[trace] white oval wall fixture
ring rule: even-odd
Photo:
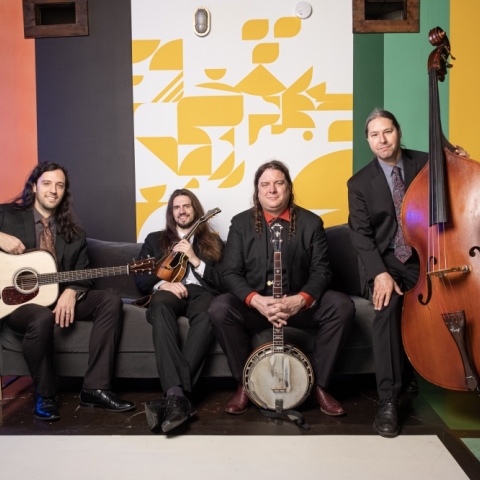
[[[206,36],[210,31],[211,18],[210,13],[208,9],[204,7],[200,7],[195,11],[194,18],[194,23],[193,27],[196,35],[202,37]]]

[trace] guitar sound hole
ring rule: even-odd
[[[15,275],[14,280],[14,285],[17,290],[22,293],[27,294],[31,293],[38,289],[38,278],[37,273],[30,269],[22,269]]]

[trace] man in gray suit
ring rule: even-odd
[[[331,277],[325,232],[321,218],[295,204],[292,183],[288,169],[283,163],[275,160],[259,166],[254,178],[253,207],[235,216],[232,220],[221,267],[224,281],[228,293],[215,298],[210,307],[210,317],[216,337],[227,357],[232,374],[239,382],[236,394],[226,405],[226,413],[240,414],[246,411],[249,401],[242,383],[243,368],[251,352],[249,338],[251,333],[267,329],[273,325],[279,328],[287,325],[300,328],[317,328],[312,361],[315,379],[314,393],[322,412],[328,415],[343,415],[345,410],[326,390],[330,381],[338,354],[348,334],[354,315],[354,305],[349,297],[341,293],[328,290]],[[269,232],[271,223],[279,223],[283,226],[282,274],[284,298],[278,299],[272,297],[273,262],[273,248]]]

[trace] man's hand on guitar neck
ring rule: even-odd
[[[64,292],[61,294],[53,311],[55,315],[55,323],[59,325],[62,328],[67,327],[73,323],[74,319],[76,300],[77,293],[74,289],[66,288]]]
[[[23,243],[17,238],[11,235],[4,233],[0,232],[0,249],[7,253],[14,254],[21,254],[25,251],[25,247]]]

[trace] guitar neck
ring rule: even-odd
[[[273,293],[273,298],[282,298],[283,294],[282,289],[282,267],[281,252],[274,252],[274,270]],[[283,328],[278,328],[274,326],[273,329],[273,349],[275,353],[283,353],[284,349],[284,337]]]
[[[58,283],[71,282],[112,276],[130,274],[129,266],[122,266],[118,267],[109,267],[94,269],[78,270],[63,272],[59,272],[40,274],[38,276],[38,281],[40,286],[43,285]]]

